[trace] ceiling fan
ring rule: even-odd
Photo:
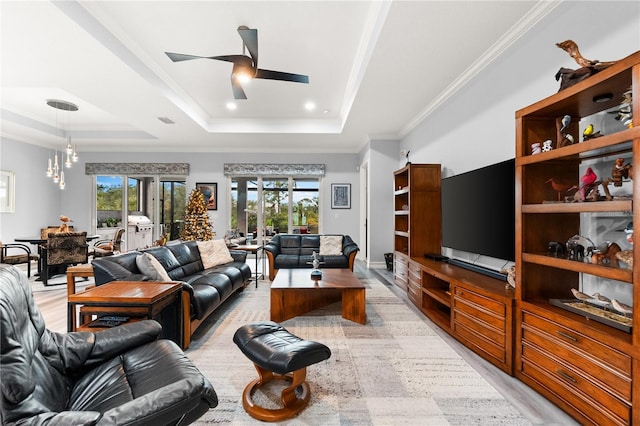
[[[276,80],[303,83],[309,84],[309,77],[305,75],[262,69],[258,68],[258,44],[257,29],[251,29],[245,26],[240,26],[237,30],[243,42],[243,54],[231,55],[212,56],[208,57],[166,52],[165,53],[173,62],[177,62],[195,59],[211,59],[229,62],[233,63],[231,78],[232,91],[235,99],[247,99],[246,95],[242,87],[241,82],[254,78]],[[245,53],[245,49],[249,51],[249,57]]]

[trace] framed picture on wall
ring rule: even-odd
[[[15,213],[15,175],[13,172],[5,171],[0,171],[0,213]]]
[[[331,185],[331,209],[351,209],[351,184],[336,183]]]
[[[207,210],[217,210],[217,183],[196,183],[196,188],[203,193],[207,207]]]

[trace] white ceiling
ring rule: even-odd
[[[51,148],[62,146],[69,133],[80,151],[305,152],[358,152],[370,138],[399,139],[455,92],[554,7],[557,2],[519,1],[100,1],[1,1],[1,136]],[[310,75],[310,84],[255,79],[243,87],[249,99],[235,101],[237,109],[231,112],[225,105],[233,99],[230,81],[232,63],[203,59],[174,63],[165,55],[165,51],[205,56],[241,54],[243,46],[237,28],[242,25],[258,29],[260,68]],[[61,99],[77,104],[80,111],[68,113],[46,106],[47,99]],[[316,103],[315,111],[304,110],[306,101]],[[168,117],[176,124],[163,124],[157,117]]]

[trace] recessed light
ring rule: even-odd
[[[227,109],[232,111],[237,109],[237,104],[236,104],[233,102],[228,102],[226,105],[226,107]]]
[[[307,111],[311,111],[315,110],[316,106],[313,102],[310,101],[305,103],[304,107]]]
[[[594,103],[604,103],[609,101],[613,98],[613,94],[611,93],[605,93],[603,94],[597,95],[592,98],[594,99],[592,99]]]
[[[328,109],[324,109],[323,112],[324,115],[329,114],[330,110]]]
[[[157,119],[166,124],[174,124],[176,123],[167,117],[157,117]]]

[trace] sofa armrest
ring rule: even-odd
[[[230,255],[233,257],[234,261],[239,262],[245,263],[246,261],[247,256],[248,252],[241,250],[229,250]]]

